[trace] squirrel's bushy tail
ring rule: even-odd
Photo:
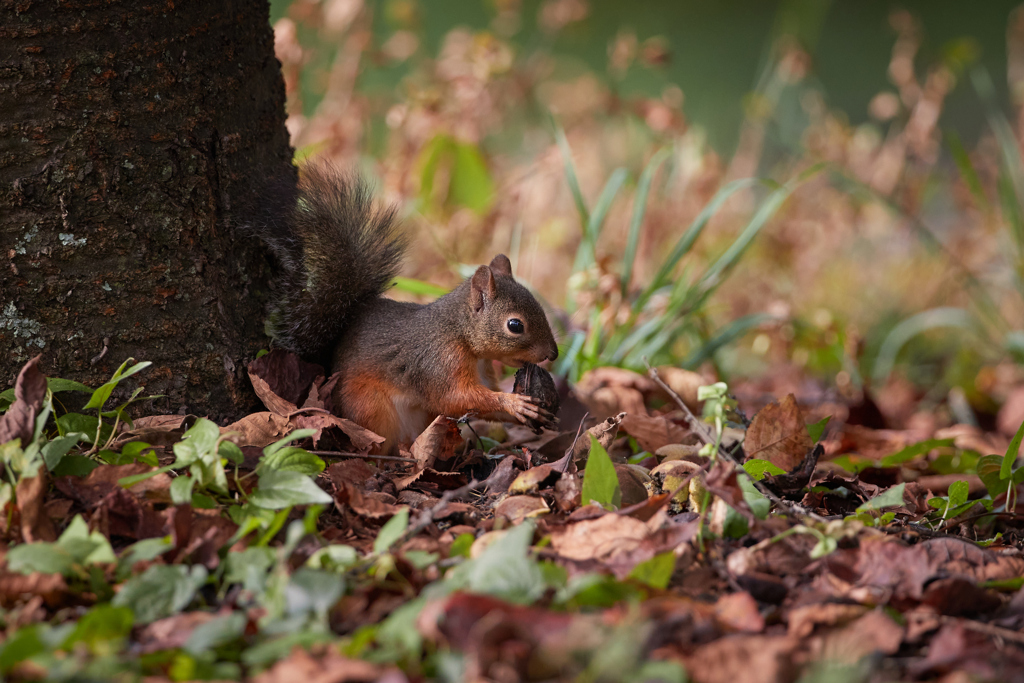
[[[386,291],[399,270],[406,242],[395,228],[395,207],[380,207],[373,202],[369,188],[356,176],[344,173],[329,163],[310,163],[303,169],[297,187],[289,191],[279,188],[264,197],[264,215],[270,219],[251,226],[276,256],[283,271],[281,290],[270,318],[270,330],[276,345],[313,361],[329,364],[329,355],[343,331],[354,308]]]

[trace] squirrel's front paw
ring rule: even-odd
[[[549,411],[538,404],[537,400],[530,396],[519,394],[506,394],[508,405],[507,411],[519,421],[535,429],[539,426],[546,427],[552,427],[555,423],[555,416]]]

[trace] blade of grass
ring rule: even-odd
[[[679,262],[689,251],[712,217],[731,196],[740,190],[762,182],[754,178],[747,178],[733,181],[721,188],[695,219],[680,238],[661,266],[649,285],[641,292],[633,306],[634,315],[640,312],[653,293],[663,286]]]
[[[812,178],[826,168],[822,162],[814,165],[772,192],[761,205],[742,232],[726,251],[709,269],[701,279],[702,289],[711,292],[723,282],[726,272],[735,265],[757,235],[788,198],[798,187]]]
[[[751,330],[767,322],[777,320],[773,315],[760,313],[744,316],[733,321],[719,332],[683,361],[682,368],[695,368],[711,357],[722,347],[738,339]]]
[[[990,209],[980,179],[974,166],[958,135],[955,131],[949,131],[946,136],[946,142],[960,174],[975,200],[979,209],[987,213]]]
[[[913,337],[924,332],[941,327],[958,327],[968,330],[973,330],[976,324],[975,319],[966,311],[960,308],[942,307],[923,311],[902,321],[893,328],[885,339],[876,358],[872,374],[874,385],[879,388],[885,383],[894,368],[899,351]]]
[[[561,151],[563,158],[566,179],[577,208],[583,227],[589,224],[589,213],[583,196],[580,187],[571,150],[563,129],[557,123],[552,116],[551,121],[557,143]]]
[[[1024,423],[1023,421],[1008,447],[1003,459],[1000,470],[1000,479],[1009,479],[1013,472],[1013,468],[1018,456],[1021,443],[1024,438]]]
[[[623,168],[618,168],[610,176],[596,202],[588,221],[584,225],[584,235],[577,252],[573,271],[577,272],[587,269],[596,262],[596,244],[603,227],[604,221],[611,206],[627,177],[627,171]]]
[[[623,264],[621,280],[621,292],[625,297],[631,278],[639,239],[640,231],[646,212],[650,188],[655,174],[662,164],[669,156],[668,150],[662,149],[655,154],[644,169],[639,180],[636,192],[625,252],[623,256]]]

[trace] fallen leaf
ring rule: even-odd
[[[49,479],[45,467],[40,467],[36,475],[32,477],[24,477],[17,483],[16,492],[16,498],[21,520],[21,531],[23,539],[29,543],[40,541],[52,542],[57,539],[57,533],[53,523],[44,507],[45,495],[49,487]]]
[[[689,430],[678,425],[665,417],[630,413],[625,416],[621,422],[621,430],[635,438],[643,450],[653,453],[664,446],[682,443],[690,434]]]
[[[256,393],[269,411],[282,416],[286,416],[294,412],[299,404],[305,399],[314,380],[325,373],[320,366],[303,361],[295,354],[279,349],[275,349],[248,364],[248,373]]]
[[[376,665],[363,660],[346,658],[330,647],[321,654],[315,655],[297,646],[289,656],[276,662],[273,666],[251,679],[255,683],[294,683],[298,681],[305,683],[368,683],[380,680],[382,669]]]
[[[19,373],[15,383],[15,400],[0,419],[0,444],[20,438],[22,447],[26,447],[32,440],[35,428],[35,420],[44,400],[47,388],[46,378],[37,366],[41,356],[37,356],[25,364]]]
[[[504,518],[516,525],[526,518],[548,513],[550,509],[544,499],[538,496],[522,495],[512,495],[501,501],[495,508],[494,512],[495,516]]]
[[[417,461],[421,467],[432,467],[437,460],[446,461],[453,457],[455,447],[463,442],[457,421],[440,414],[416,439],[410,448],[412,455]]]
[[[239,434],[232,439],[239,447],[248,445],[262,448],[277,441],[292,431],[290,419],[272,412],[260,412],[251,414],[221,429],[221,433],[235,432]]]
[[[795,679],[796,669],[792,655],[800,644],[798,640],[787,636],[763,636],[735,635],[724,637],[697,648],[692,655],[685,658],[686,668],[692,680],[696,683],[787,683]]]
[[[788,394],[780,403],[774,402],[767,405],[756,414],[747,430],[744,447],[747,457],[766,460],[787,472],[794,470],[804,459],[807,454],[814,446],[807,431],[802,411],[799,407],[793,394]]]

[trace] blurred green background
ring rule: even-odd
[[[861,402],[874,395],[887,424],[901,427],[923,410],[951,422],[990,422],[1024,376],[1024,166],[1021,162],[1019,109],[1024,93],[1024,15],[1013,2],[833,2],[814,0],[625,3],[585,0],[273,0],[271,16],[288,95],[289,127],[298,162],[322,155],[375,179],[383,200],[398,204],[415,245],[395,296],[425,299],[453,285],[473,265],[507,252],[519,277],[547,303],[563,350],[556,371],[574,381],[607,364],[642,372],[645,362],[682,366],[727,379],[752,403],[793,390],[804,402]]]

